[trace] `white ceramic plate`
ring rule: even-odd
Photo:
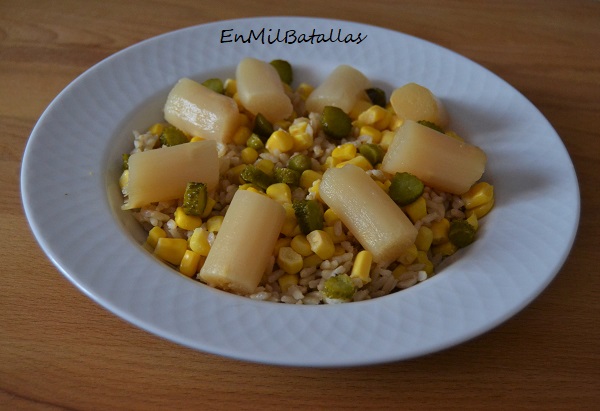
[[[488,331],[521,310],[545,289],[563,264],[574,240],[579,218],[579,194],[576,176],[567,151],[553,128],[530,102],[504,81],[468,59],[425,41],[387,29],[341,21],[287,17],[234,20],[197,26],[156,37],[119,52],[88,70],[58,95],[35,126],[25,152],[22,169],[22,194],[26,214],[39,244],[62,273],[84,293],[114,314],[158,336],[202,351],[254,362],[302,366],[342,366],[372,364],[416,357],[453,346]],[[254,301],[222,292],[186,278],[160,264],[140,246],[144,235],[129,214],[120,211],[119,179],[122,153],[130,150],[133,130],[141,130],[162,119],[161,109],[170,88],[182,76],[198,79],[233,76],[235,66],[245,55],[267,60],[284,57],[294,65],[296,80],[318,84],[338,63],[353,65],[387,91],[410,81],[427,86],[444,101],[452,119],[451,127],[487,152],[489,160],[484,178],[494,184],[497,200],[494,211],[484,219],[477,241],[446,264],[437,276],[408,290],[366,302],[324,306],[294,306]],[[355,42],[316,42],[330,36]],[[235,41],[236,35],[250,36],[250,42]],[[313,43],[299,41],[314,32]]]

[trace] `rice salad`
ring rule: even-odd
[[[212,286],[257,300],[295,304],[320,304],[353,302],[384,296],[413,286],[434,276],[441,261],[475,241],[480,221],[494,206],[493,186],[481,179],[486,159],[483,152],[449,129],[447,116],[441,102],[425,87],[412,83],[396,88],[389,99],[356,69],[341,65],[321,84],[294,83],[292,67],[284,60],[265,62],[248,58],[239,63],[235,77],[174,86],[165,105],[165,120],[141,132],[134,131],[132,151],[124,155],[123,170],[119,183],[125,200],[122,208],[133,215],[148,234],[144,247],[181,274]],[[208,111],[232,120],[222,124],[202,123]],[[223,99],[214,104],[195,99],[197,86],[206,89],[208,97]],[[435,159],[424,168],[419,149]],[[181,107],[198,106],[195,120]],[[267,103],[261,102],[255,84],[261,91],[267,90]],[[186,174],[189,168],[200,168],[198,176]],[[181,152],[171,160],[166,156],[176,148]],[[279,114],[270,112],[271,105],[278,105]],[[435,156],[450,156],[452,161],[443,161]],[[193,167],[186,164],[188,154]],[[158,156],[151,160],[149,151]]]

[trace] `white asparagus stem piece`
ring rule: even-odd
[[[461,194],[467,191],[484,173],[486,162],[486,154],[478,147],[474,146],[410,120],[406,120],[396,133],[381,164],[381,169],[387,173],[406,172],[413,174],[422,180],[425,184],[437,189],[455,194]]]
[[[396,114],[401,118],[416,121],[427,120],[443,128],[447,127],[449,120],[446,110],[440,100],[427,88],[415,83],[409,83],[394,90],[390,97],[390,103]]]
[[[125,189],[128,195],[127,201],[121,208],[126,209],[138,208],[153,202],[171,200],[183,197],[188,182],[201,182],[207,185],[208,191],[216,189],[219,177],[219,165],[216,141],[211,140],[204,140],[135,153],[128,158],[129,177]]]
[[[197,136],[228,144],[239,125],[239,111],[236,103],[232,98],[218,93],[188,78],[181,78],[170,91],[163,110],[166,121],[192,136]]]
[[[244,107],[253,114],[261,114],[267,118],[272,123],[286,119],[292,114],[293,108],[291,101],[286,93],[282,82],[276,69],[269,63],[253,58],[245,58],[237,65],[236,74],[237,91],[239,99]]]
[[[346,165],[340,168],[331,168],[326,170],[319,187],[319,194],[322,199],[335,213],[356,238],[364,248],[372,253],[374,261],[378,263],[394,261],[403,254],[407,247],[413,244],[417,235],[417,231],[412,223],[400,208],[374,181],[363,169],[353,165]]]
[[[206,260],[197,277],[212,286],[244,295],[252,293],[258,285],[268,265],[276,242],[285,218],[284,208],[277,202],[264,195],[245,190],[238,190],[234,196]]]
[[[325,106],[333,106],[338,107],[348,114],[359,100],[369,100],[366,91],[370,86],[370,81],[361,72],[354,68],[346,65],[340,65],[330,73],[330,74],[309,96],[306,101],[307,111],[321,113]]]

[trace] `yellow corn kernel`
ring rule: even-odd
[[[455,132],[451,130],[447,130],[446,132],[445,130],[445,134],[456,139],[460,141],[464,141],[464,139]]]
[[[336,159],[342,161],[346,161],[352,159],[356,156],[357,150],[355,145],[351,143],[347,143],[338,146],[332,151],[331,156]]]
[[[274,172],[275,165],[271,160],[265,159],[260,159],[255,165],[257,168],[269,175],[273,175],[273,170]]]
[[[239,97],[239,95],[237,92],[231,96],[234,101],[238,107],[238,110],[241,112],[246,113],[247,111]]]
[[[211,217],[206,221],[206,230],[209,232],[217,232],[220,230],[224,217],[225,216],[219,215]]]
[[[154,254],[159,258],[174,265],[178,265],[180,264],[187,249],[187,242],[185,239],[177,238],[170,238],[164,237],[158,239],[156,246],[154,250]]]
[[[122,189],[127,186],[129,179],[129,170],[124,170],[121,175],[119,179],[119,185],[121,189]]]
[[[299,119],[294,122],[294,123],[290,125],[288,131],[291,135],[300,134],[306,133],[306,130],[308,126],[309,122],[307,119]]]
[[[233,167],[229,169],[226,173],[227,179],[233,183],[242,184],[246,182],[242,180],[240,176],[242,172],[245,168],[247,164],[240,164],[238,165]]]
[[[302,256],[306,257],[313,254],[310,244],[306,238],[306,236],[302,234],[298,234],[292,238],[290,245],[292,249]]]
[[[194,230],[188,241],[189,247],[192,251],[196,252],[203,256],[207,256],[211,248],[208,238],[209,233],[205,228],[199,227]]]
[[[316,180],[320,180],[322,177],[322,173],[312,170],[309,169],[302,172],[300,179],[300,186],[305,189],[308,190],[313,184]]]
[[[146,241],[148,245],[149,245],[153,248],[155,248],[157,244],[159,238],[165,238],[167,235],[165,231],[162,228],[158,227],[154,227],[149,231],[148,236]]]
[[[252,135],[252,131],[249,127],[245,126],[240,126],[233,135],[232,140],[233,143],[237,145],[246,145],[248,138]]]
[[[388,149],[396,133],[393,131],[388,130],[384,130],[383,132],[382,130],[382,135],[380,143],[379,143],[384,150]]]
[[[312,254],[309,256],[304,258],[303,261],[303,268],[307,268],[316,267],[320,265],[323,261],[323,259],[316,254]]]
[[[469,224],[477,230],[479,225],[477,215],[474,213],[472,213],[466,220]]]
[[[416,259],[418,263],[423,264],[424,264],[424,266],[423,270],[429,275],[433,274],[433,264],[429,259],[427,255],[427,252],[423,251],[418,251]]]
[[[300,230],[298,224],[294,209],[293,208],[291,203],[285,203],[283,205],[285,212],[285,217],[284,222],[281,229],[281,233],[286,236],[291,238],[298,234]]]
[[[321,180],[315,180],[312,186],[308,188],[308,192],[314,194],[314,198],[320,200],[319,191],[320,184]]]
[[[280,268],[282,268],[286,273],[291,274],[295,274],[302,270],[303,266],[303,259],[301,255],[295,251],[289,246],[279,248],[277,256],[277,262]]]
[[[433,236],[432,240],[432,244],[435,245],[443,243],[448,241],[448,233],[450,224],[448,219],[443,218],[439,221],[435,221],[431,223],[430,227],[432,231]]]
[[[488,202],[476,207],[475,207],[471,209],[467,209],[466,212],[467,217],[474,215],[479,219],[485,216],[493,207],[495,203],[494,199],[493,199]]]
[[[289,237],[282,237],[278,239],[277,240],[273,250],[273,254],[277,257],[281,248],[285,247],[289,247],[291,243],[291,238]]]
[[[302,233],[302,232],[299,225],[297,223],[289,233],[290,236],[292,237]]]
[[[390,120],[390,124],[388,126],[389,130],[394,131],[395,131],[403,124],[404,120],[397,116],[396,114],[392,114],[392,116]]]
[[[392,113],[384,108],[377,105],[373,105],[360,114],[357,119],[357,123],[363,125],[369,125],[380,131],[386,129],[389,125],[392,117]]]
[[[338,244],[335,244],[334,255],[335,256],[340,256],[346,253],[346,252],[345,248]]]
[[[291,190],[288,184],[284,183],[275,183],[267,187],[266,192],[267,196],[278,202],[282,204],[285,203],[292,203],[292,197]]]
[[[209,216],[213,209],[217,201],[210,197],[208,197],[207,200],[204,211],[203,212],[201,216],[202,218],[206,218]]]
[[[349,160],[341,162],[335,166],[338,168],[340,168],[348,164],[352,164],[357,166],[361,168],[366,171],[373,169],[372,165],[365,157],[361,155],[357,155],[357,156]]]
[[[425,198],[421,196],[416,200],[412,203],[402,207],[402,210],[406,213],[413,223],[415,223],[426,216],[427,216],[427,209],[426,202]]]
[[[299,277],[296,273],[292,274],[288,273],[278,278],[278,282],[282,292],[286,293],[290,286],[298,285],[299,281]]]
[[[402,275],[403,274],[407,271],[407,267],[405,265],[399,264],[392,272],[392,274],[398,281]]]
[[[293,151],[301,151],[306,150],[313,146],[314,139],[312,135],[308,133],[304,133],[300,134],[292,134],[293,142]]]
[[[266,145],[267,150],[272,153],[276,151],[283,153],[287,152],[293,149],[294,141],[291,135],[286,131],[281,129],[272,133],[267,140]]]
[[[372,143],[373,143],[377,144],[381,142],[382,134],[382,132],[373,127],[369,125],[365,125],[360,128],[359,132],[359,136],[370,136],[371,138]]]
[[[326,226],[322,228],[331,238],[334,244],[338,244],[342,242],[347,240],[347,236],[346,235],[343,231],[336,233],[335,227],[331,226]]]
[[[328,233],[322,230],[315,230],[310,232],[306,237],[311,246],[311,250],[320,257],[324,260],[331,258],[334,254],[335,246],[332,239]]]
[[[389,185],[388,187],[385,183],[378,180],[375,180],[375,182],[380,188],[386,192],[390,191],[389,190]]]
[[[325,163],[322,165],[322,169],[324,170],[335,167],[340,163],[340,160],[337,159],[331,156],[328,156],[326,159]]]
[[[225,80],[224,85],[224,94],[230,97],[233,97],[237,92],[237,84],[235,79],[229,78]]]
[[[417,236],[415,240],[415,245],[419,251],[428,251],[431,246],[433,239],[433,233],[430,227],[425,226],[421,226],[418,231]]]
[[[413,263],[416,259],[417,258],[418,252],[417,248],[415,244],[412,244],[411,246],[407,248],[403,254],[398,258],[398,261],[405,265],[409,265]]]
[[[252,185],[246,188],[247,191],[251,191],[260,194],[265,195],[265,193],[259,188],[254,185]]]
[[[193,230],[201,226],[203,222],[201,216],[194,216],[185,214],[185,213],[182,207],[177,207],[174,214],[174,219],[178,227],[179,227],[185,230]]]
[[[154,135],[158,135],[157,136],[161,135],[164,129],[164,124],[160,123],[156,123],[150,127],[149,132]]]
[[[363,284],[365,284],[371,281],[370,274],[371,267],[373,259],[372,253],[366,250],[362,250],[356,255],[354,263],[352,269],[350,277],[360,279]]]
[[[292,123],[288,120],[281,120],[274,123],[273,124],[274,129],[277,130],[279,129],[288,130]],[[295,117],[295,113],[293,111],[290,117]]]
[[[241,151],[240,156],[243,163],[247,164],[251,164],[255,162],[258,158],[258,153],[254,148],[250,147],[246,147]]]
[[[323,214],[325,224],[332,226],[336,223],[335,222],[339,220],[339,218],[335,212],[331,209],[329,208],[324,212],[324,216]]]
[[[238,187],[239,190],[247,190],[251,188],[252,188],[254,192],[254,190],[259,190],[259,189],[255,184],[251,183],[246,183],[239,186]]]
[[[363,112],[364,112],[369,109],[372,105],[372,103],[368,100],[359,100],[350,111],[349,113],[348,113],[351,118],[352,119],[357,120]]]
[[[432,252],[435,254],[439,254],[443,256],[449,256],[455,253],[458,249],[459,248],[452,243],[453,242],[447,241],[446,242],[436,245],[432,246]]]
[[[293,89],[292,88],[289,84],[285,83],[282,82],[282,85],[286,93],[289,94],[293,93]]]
[[[296,92],[300,95],[302,99],[306,100],[310,94],[311,94],[314,89],[315,88],[311,85],[303,82],[299,84],[296,90]]]
[[[294,219],[295,222],[297,222],[295,214],[295,211],[292,204],[290,203],[284,203],[283,206],[286,214],[286,218]]]
[[[244,113],[239,113],[239,125],[247,127],[252,128],[252,120]]]
[[[307,128],[309,123],[308,120],[301,119],[296,121],[289,127],[288,131],[293,139],[293,151],[302,151],[310,148],[313,144],[314,140],[313,135],[307,132]]]
[[[190,140],[190,142],[194,142],[203,141],[206,139],[200,136],[193,136]]]
[[[179,271],[184,275],[188,277],[191,277],[198,272],[198,269],[202,256],[198,253],[191,250],[186,250],[184,254],[179,267]]]
[[[478,182],[473,185],[468,191],[461,196],[464,203],[465,208],[469,210],[487,203],[494,199],[494,189],[492,185],[486,182]]]

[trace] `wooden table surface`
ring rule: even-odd
[[[599,163],[600,159],[600,1],[436,1],[307,1],[294,4],[275,1],[93,0],[0,0],[0,253],[2,264],[0,283],[0,410],[266,409],[563,409],[576,410],[591,409],[600,399],[600,255],[598,248],[600,197]],[[267,366],[223,358],[178,346],[128,324],[91,301],[62,276],[44,254],[29,230],[20,199],[20,168],[24,149],[34,124],[52,99],[82,72],[109,55],[145,39],[180,28],[218,20],[263,15],[300,15],[345,19],[399,30],[445,46],[475,61],[507,80],[536,105],[556,129],[570,153],[578,175],[582,196],[581,223],[572,253],[552,284],[533,303],[510,320],[485,335],[451,349],[422,358],[384,365],[345,369],[314,369]]]

